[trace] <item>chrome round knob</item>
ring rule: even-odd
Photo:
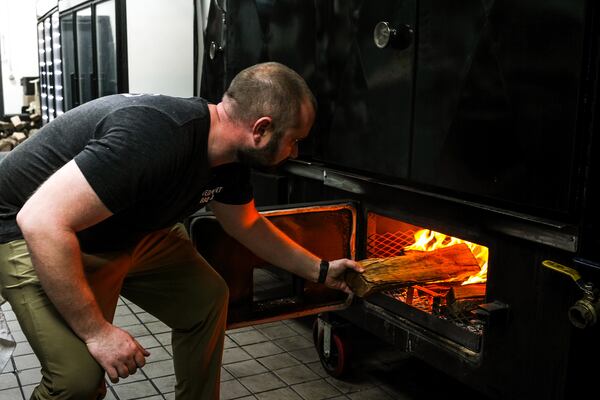
[[[414,34],[413,29],[407,25],[402,25],[396,29],[392,27],[389,22],[383,21],[377,23],[374,29],[373,36],[374,42],[377,47],[381,49],[392,47],[396,49],[404,50],[410,46],[412,42]]]
[[[383,48],[387,47],[390,41],[390,36],[393,34],[388,22],[383,21],[378,23],[375,27],[374,32],[374,39],[375,45],[379,48]]]

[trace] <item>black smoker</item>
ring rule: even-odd
[[[449,315],[444,287],[413,287],[354,300],[277,272],[224,235],[208,213],[191,220],[192,237],[202,244],[201,252],[229,279],[232,296],[230,326],[327,311],[314,333],[324,364],[334,376],[342,367],[343,349],[328,319],[343,319],[368,330],[491,397],[562,399],[595,393],[596,364],[600,354],[599,300],[600,264],[599,169],[600,152],[597,144],[599,12],[597,2],[582,0],[470,0],[451,2],[440,0],[325,1],[280,0],[212,0],[206,34],[201,95],[217,102],[229,82],[240,69],[267,60],[283,62],[303,75],[317,96],[319,111],[312,136],[301,148],[301,156],[276,174],[255,173],[254,180],[258,204],[271,206],[270,218],[293,237],[323,258],[388,256],[398,254],[412,240],[412,232],[426,228],[484,246],[490,251],[485,296],[461,315]]]

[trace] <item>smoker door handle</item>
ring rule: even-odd
[[[543,266],[568,276],[572,278],[579,288],[585,293],[591,292],[590,284],[583,281],[578,271],[574,269],[553,261],[549,260],[544,260],[542,263]]]

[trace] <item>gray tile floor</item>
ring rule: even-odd
[[[410,399],[423,399],[447,397],[456,392],[463,398],[483,398],[440,373],[412,361],[373,338],[367,338],[361,347],[363,355],[354,363],[352,372],[348,378],[340,380],[329,377],[322,367],[312,341],[311,318],[295,319],[227,331],[221,378],[221,399],[300,400],[339,399],[365,400]],[[118,306],[114,323],[128,331],[151,352],[147,365],[134,375],[115,384],[108,384],[108,399],[126,400],[135,399],[173,399],[174,374],[171,357],[170,335],[168,327],[132,303],[121,298]],[[0,375],[0,400],[27,400],[40,378],[39,363],[27,342],[9,305],[5,303],[2,307],[17,345],[12,358]]]

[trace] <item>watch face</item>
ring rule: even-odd
[[[384,48],[388,45],[390,38],[390,28],[388,22],[380,22],[375,26],[374,33],[374,41],[376,46],[380,48]]]

